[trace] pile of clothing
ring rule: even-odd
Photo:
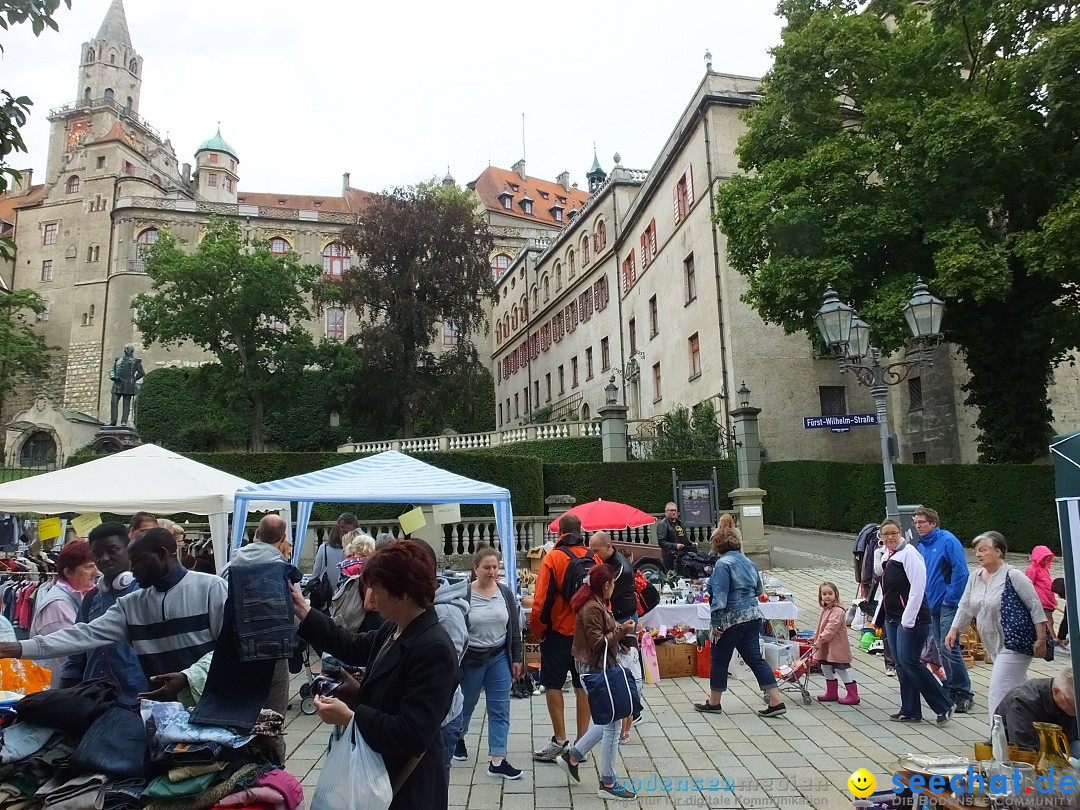
[[[303,787],[282,766],[284,717],[266,709],[248,734],[236,734],[228,728],[194,724],[180,703],[143,701],[138,713],[115,703],[112,686],[100,680],[68,689],[46,691],[24,698],[14,705],[16,721],[0,731],[0,807],[8,810],[208,810],[219,807],[258,810],[294,810],[303,803]]]

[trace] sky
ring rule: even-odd
[[[352,0],[309,0],[310,4],[278,0],[124,0],[132,43],[144,62],[140,114],[172,142],[181,162],[193,162],[193,151],[221,125],[222,136],[239,154],[240,189],[255,192],[340,195],[343,172],[350,172],[352,187],[376,191],[450,173],[461,185],[476,178],[488,164],[508,168],[524,154],[529,175],[552,180],[564,169],[584,188],[594,143],[602,166],[610,171],[616,151],[629,168],[649,169],[704,74],[704,53],[711,51],[714,71],[760,77],[771,65],[769,50],[779,42],[781,25],[772,0],[585,0],[560,6],[476,0],[459,3],[401,0],[377,4]],[[59,32],[46,31],[36,40],[26,24],[1,33],[0,86],[36,102],[23,134],[30,153],[10,161],[17,168],[32,167],[40,178],[45,167],[49,109],[75,100],[79,90],[77,67],[82,44],[96,35],[110,0],[73,0],[73,8],[58,11]]]

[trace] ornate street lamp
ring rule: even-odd
[[[841,301],[831,285],[826,288],[821,306],[815,320],[822,338],[837,360],[842,372],[853,372],[860,384],[870,388],[875,402],[881,449],[887,517],[899,517],[897,494],[891,459],[887,410],[887,387],[903,382],[913,369],[932,364],[932,351],[941,342],[941,324],[944,312],[944,303],[931,294],[920,278],[914,288],[911,298],[902,311],[913,338],[904,359],[883,365],[880,361],[880,351],[870,344],[870,326],[856,315],[852,307]]]
[[[751,391],[747,387],[744,380],[737,392],[740,407],[744,408],[749,407],[750,401],[750,395]]]

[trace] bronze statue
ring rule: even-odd
[[[122,425],[128,426],[132,399],[138,395],[138,381],[145,376],[141,359],[134,357],[135,345],[130,343],[124,346],[123,356],[115,359],[113,367],[108,378],[113,381],[111,403],[111,417],[109,425],[113,427],[117,426],[117,415],[119,400],[123,397]]]

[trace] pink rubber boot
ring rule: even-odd
[[[826,680],[826,691],[817,697],[818,702],[832,702],[838,700],[838,680]]]
[[[855,705],[860,703],[860,697],[858,691],[857,683],[852,682],[847,684],[846,685],[846,695],[839,698],[838,703],[845,705]]]

